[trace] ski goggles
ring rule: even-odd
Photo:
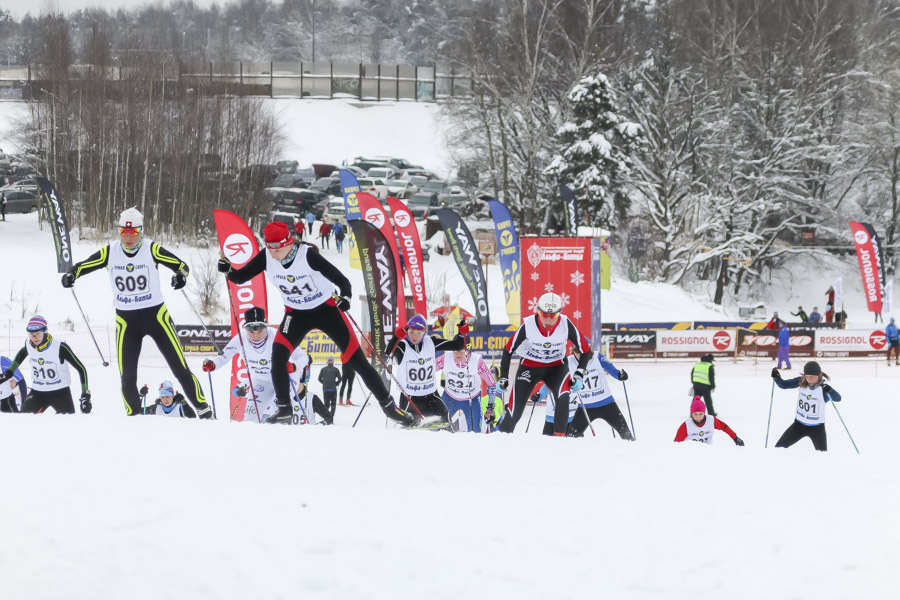
[[[245,323],[244,329],[249,332],[259,332],[264,330],[268,327],[266,323],[258,322],[253,322],[251,323]]]
[[[289,236],[283,240],[279,241],[266,241],[266,247],[273,250],[283,248],[289,246],[293,244],[293,237]]]
[[[142,233],[142,226],[134,227],[121,227],[120,225],[119,230],[120,235],[133,235]]]
[[[558,319],[560,314],[559,312],[553,313],[549,313],[539,310],[538,309],[538,314],[544,319],[550,320],[554,322]]]

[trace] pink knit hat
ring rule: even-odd
[[[701,412],[706,413],[706,406],[700,396],[694,396],[693,400],[690,407],[690,413]]]

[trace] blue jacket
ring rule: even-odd
[[[782,379],[775,379],[774,382],[780,389],[794,389],[799,388],[803,377],[798,377],[786,380]],[[835,390],[832,388],[827,392],[822,391],[825,402],[841,402],[841,395]]]
[[[898,334],[898,330],[897,326],[893,323],[889,323],[884,331],[886,335],[889,340],[896,341],[900,340],[900,334]]]
[[[785,326],[780,329],[778,339],[779,346],[790,346],[790,333],[788,328]]]
[[[813,311],[813,312],[809,314],[807,322],[812,323],[817,323],[822,320],[821,319],[821,314],[815,311]]]

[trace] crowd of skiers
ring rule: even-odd
[[[613,395],[606,375],[624,383],[629,375],[593,349],[591,343],[562,311],[562,297],[549,291],[538,299],[535,315],[526,316],[503,350],[499,368],[489,368],[481,357],[468,351],[469,324],[461,319],[456,337],[448,339],[428,334],[425,316],[415,315],[396,330],[380,361],[392,383],[390,389],[364,354],[349,314],[351,287],[347,278],[312,245],[298,241],[285,223],[272,222],[264,230],[265,247],[239,269],[222,257],[217,267],[230,283],[243,284],[263,272],[280,293],[286,310],[278,328],[269,326],[263,309],[253,307],[244,313],[241,330],[218,356],[204,360],[203,371],[212,373],[240,353],[247,365],[248,381],[232,390],[244,420],[273,423],[315,422],[314,413],[329,425],[334,419],[340,386],[341,405],[349,401],[356,372],[387,418],[407,427],[453,427],[452,420],[472,431],[515,432],[529,400],[540,394],[546,400],[544,434],[552,436],[583,436],[594,420],[605,420],[622,440],[636,439]],[[188,366],[162,296],[159,265],[171,269],[173,289],[185,287],[189,267],[174,254],[143,236],[143,216],[135,209],[127,209],[118,220],[120,239],[107,245],[63,275],[62,286],[71,289],[79,278],[105,267],[109,273],[116,308],[117,350],[122,396],[127,414],[215,418],[200,384]],[[92,410],[87,370],[64,341],[53,338],[43,317],[35,316],[27,323],[28,340],[12,360],[0,360],[0,411],[41,413],[52,407],[58,413],[75,413],[69,368],[75,369],[81,381],[80,409],[85,414]],[[775,445],[785,448],[808,436],[817,450],[826,450],[824,403],[841,401],[816,362],[808,362],[802,376],[783,381],[776,367],[772,373],[774,384],[783,389],[799,389],[796,419]],[[724,431],[738,446],[744,443],[716,414],[711,396],[716,386],[713,356],[707,354],[691,370],[690,418],[680,425],[675,439],[711,443],[715,431]],[[177,393],[171,381],[161,382],[157,400],[147,406],[148,386],[137,389],[137,367],[144,336],[155,341],[184,393]],[[324,398],[308,394],[311,361],[299,344],[313,328],[327,334],[341,350],[342,373],[331,358],[318,375]],[[28,364],[32,377],[29,392],[17,367]],[[897,330],[891,318],[892,338],[897,341]],[[520,361],[515,372],[511,372],[513,357]],[[14,388],[23,399],[17,403]]]

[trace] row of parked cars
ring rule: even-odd
[[[0,200],[6,199],[6,212],[13,213],[25,213],[38,211],[40,204],[38,184],[34,178],[35,172],[31,166],[13,156],[0,152]]]

